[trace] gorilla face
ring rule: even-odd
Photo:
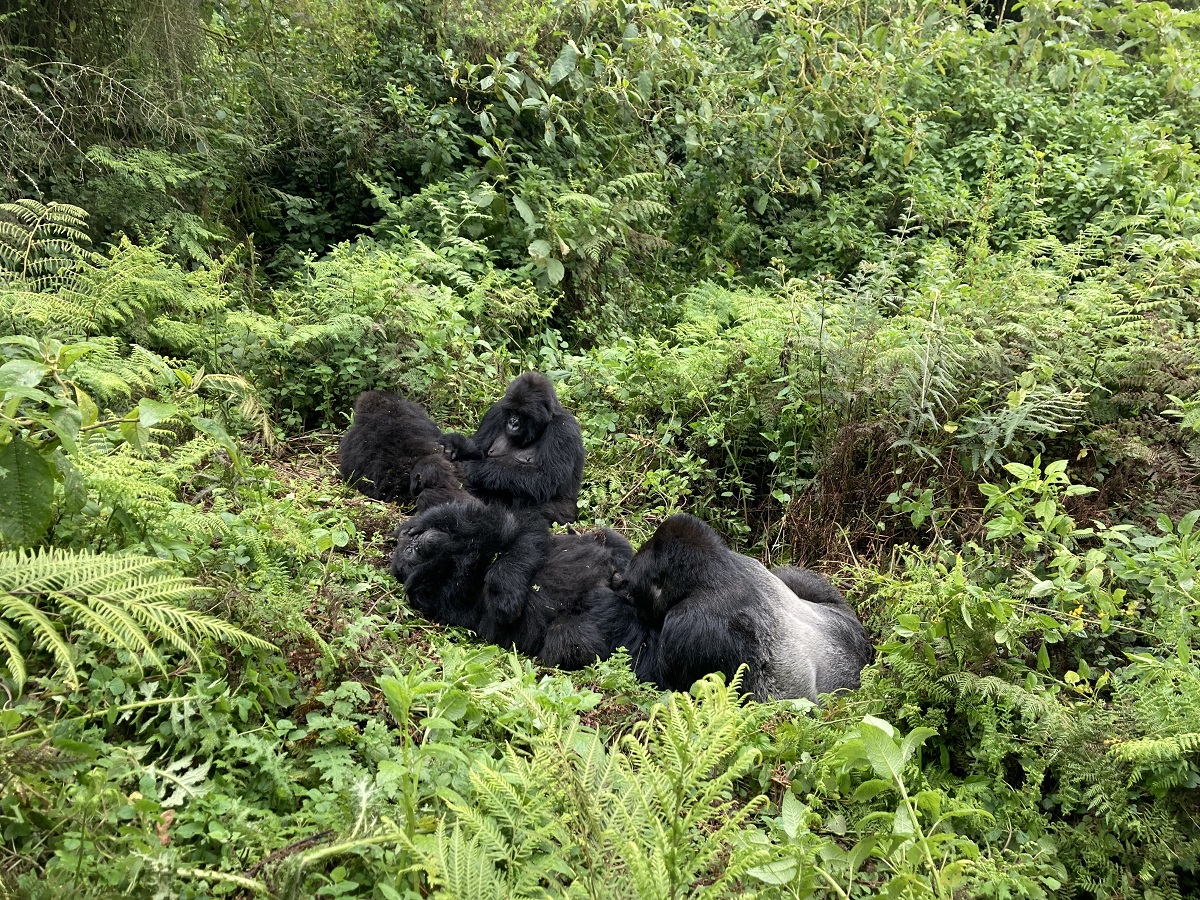
[[[675,550],[676,540],[658,540],[657,535],[639,550],[626,573],[626,580],[632,600],[645,621],[652,624],[661,623],[668,611],[685,597],[692,589],[691,572],[681,564],[681,558]]]
[[[393,575],[402,581],[412,572],[413,568],[436,553],[438,549],[450,539],[446,532],[433,529],[410,531],[407,526],[401,526],[396,532],[397,546],[394,552],[391,567]]]
[[[514,455],[518,463],[531,464],[535,458],[533,453],[522,455],[516,452],[532,446],[541,438],[554,414],[553,407],[557,402],[551,386],[537,373],[527,373],[511,383],[502,402],[505,415],[503,429],[486,451],[487,457],[494,458]]]
[[[531,451],[523,452],[539,439],[549,420],[539,423],[530,417],[520,413],[513,412],[509,414],[506,420],[503,433],[492,442],[486,452],[487,458],[511,457],[511,461],[521,465],[533,465],[535,458],[535,453]]]

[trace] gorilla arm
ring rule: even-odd
[[[722,672],[729,682],[742,664],[749,665],[740,687],[743,692],[759,695],[759,677],[765,661],[758,636],[762,625],[751,609],[729,616],[712,614],[712,610],[721,606],[738,607],[737,601],[726,598],[715,599],[701,594],[694,595],[670,609],[665,618],[658,643],[659,659],[658,671],[664,674],[664,683],[659,686],[672,690],[688,691],[695,681],[712,672]]]
[[[452,461],[480,460],[485,459],[488,451],[494,441],[503,434],[506,414],[500,402],[492,405],[485,414],[475,434],[469,437],[460,433],[448,432],[442,434],[439,441],[446,449]]]
[[[550,544],[548,525],[541,517],[519,516],[506,510],[496,553],[488,568],[484,581],[484,593],[483,600],[486,613],[494,617],[496,625],[508,625],[520,618],[536,575],[546,560]]]

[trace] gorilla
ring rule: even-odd
[[[472,499],[436,506],[399,526],[392,562],[392,574],[404,584],[406,596],[417,610],[433,620],[465,627],[487,640],[536,657],[544,663],[562,668],[581,668],[610,655],[637,620],[630,602],[619,592],[634,550],[626,539],[608,529],[573,535],[551,535],[545,517],[530,511],[513,510]]]
[[[427,461],[438,471],[423,468],[423,477],[434,479],[435,486],[444,489],[459,482],[453,465],[444,458],[439,442],[442,432],[421,406],[396,395],[377,391],[368,391],[359,395],[354,404],[354,421],[339,442],[339,470],[344,480],[372,499],[392,502],[413,497],[412,476],[417,463]]]
[[[628,589],[645,633],[640,650],[629,647],[639,677],[671,690],[687,690],[700,677],[719,671],[730,679],[742,664],[749,666],[742,686],[759,700],[804,697],[815,701],[819,694],[859,687],[861,668],[872,660],[875,653],[858,618],[831,584],[813,572],[789,566],[770,572],[759,562],[729,550],[716,532],[694,516],[679,514],[670,517],[638,551],[626,573]]]
[[[455,466],[441,452],[418,460],[413,466],[410,476],[409,495],[415,499],[417,512],[421,513],[439,505],[470,499],[471,495],[461,486],[461,479]]]
[[[551,382],[538,372],[525,372],[510,383],[503,398],[490,407],[473,436],[447,432],[440,439],[450,459],[465,462],[465,486],[470,493],[484,501],[520,509],[536,508],[553,522],[569,524],[578,518],[577,504],[585,457],[581,430],[574,416],[561,406]]]

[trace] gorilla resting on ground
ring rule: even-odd
[[[749,665],[742,687],[759,699],[805,697],[814,701],[819,694],[859,687],[859,670],[873,659],[874,651],[859,620],[835,588],[817,574],[790,566],[770,572],[759,562],[729,550],[713,529],[692,515],[680,514],[670,517],[638,551],[626,574],[629,592],[648,636],[639,650],[629,647],[639,677],[669,689],[688,690],[694,681],[714,671],[732,677],[742,663]]]
[[[519,508],[538,508],[554,522],[565,524],[575,521],[578,515],[577,504],[585,457],[581,431],[577,421],[559,402],[552,384],[545,376],[535,372],[525,372],[510,383],[503,398],[489,408],[475,434],[469,437],[455,433],[444,434],[441,439],[451,459],[465,461],[465,485],[470,493],[486,502]]]
[[[614,589],[623,585],[623,573],[633,554],[629,542],[609,529],[574,535],[551,535],[544,517],[469,500],[435,507],[403,524],[397,531],[398,543],[392,559],[392,573],[404,583],[406,596],[415,608],[433,620],[467,627],[485,639],[538,657],[544,664],[577,669],[609,656],[636,620],[631,604]]]
[[[424,488],[437,488],[444,494],[459,486],[459,477],[454,465],[444,457],[439,441],[443,433],[421,406],[396,395],[377,391],[369,391],[359,395],[354,404],[354,421],[339,443],[339,468],[343,479],[368,497],[389,502],[408,499]],[[423,478],[421,484],[414,485],[413,477],[419,462]]]

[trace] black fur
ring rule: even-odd
[[[544,516],[470,501],[441,505],[406,522],[398,531],[391,572],[403,583],[411,605],[433,620],[468,627],[486,640],[538,657],[544,664],[577,669],[610,655],[635,619],[632,607],[618,592],[633,550],[625,539],[610,530],[572,535],[550,535]]]
[[[421,513],[439,505],[468,499],[472,496],[462,486],[459,472],[455,465],[439,452],[416,461],[410,473],[410,494],[416,501],[417,512]]]
[[[379,500],[393,502],[411,499],[412,471],[418,462],[432,458],[439,460],[432,465],[444,470],[436,485],[445,487],[451,481],[458,483],[451,464],[447,470],[439,442],[442,432],[421,406],[396,395],[377,391],[367,391],[355,400],[353,423],[339,442],[339,468],[343,479],[369,497]]]
[[[559,402],[551,382],[538,372],[525,372],[510,383],[503,398],[487,410],[474,436],[447,433],[441,439],[451,459],[465,461],[465,485],[470,492],[484,501],[520,509],[536,509],[553,521],[566,524],[578,518],[577,504],[585,457],[581,431],[577,421]]]
[[[628,588],[645,634],[635,662],[639,676],[669,689],[687,690],[696,679],[717,671],[731,678],[742,664],[749,666],[742,687],[759,699],[805,697],[816,701],[818,694],[859,687],[859,670],[873,658],[873,649],[857,617],[833,586],[813,572],[789,567],[771,573],[757,561],[730,551],[716,532],[700,520],[684,513],[670,517],[637,552],[627,572]]]

